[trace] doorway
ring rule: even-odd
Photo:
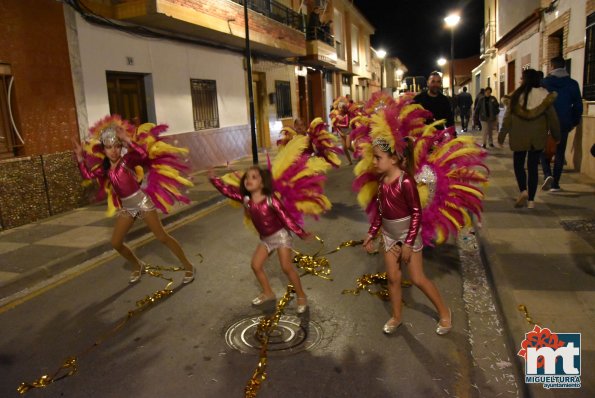
[[[123,118],[132,122],[137,125],[148,122],[147,113],[147,105],[145,91],[144,74],[113,72],[106,72],[107,83],[110,114],[119,114]]]
[[[266,82],[265,73],[261,72],[253,72],[252,77],[252,87],[254,98],[255,119],[257,136],[257,143],[259,147],[269,148],[271,145],[267,114],[268,110],[266,90]]]
[[[515,74],[515,62],[514,60],[510,62],[509,62],[507,66],[507,93],[511,93],[515,90],[516,84],[515,79],[516,81]]]

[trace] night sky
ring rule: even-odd
[[[371,38],[372,47],[376,49],[382,48],[386,50],[389,57],[398,57],[408,69],[407,76],[427,76],[431,71],[439,69],[435,61],[441,57],[450,59],[450,30],[444,27],[444,18],[451,12],[460,10],[461,20],[455,30],[455,58],[464,58],[475,55],[479,55],[480,34],[483,29],[484,22],[483,18],[484,0],[353,0],[353,2],[375,28],[375,33]]]

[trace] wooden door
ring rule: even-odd
[[[118,114],[124,118],[136,124],[148,123],[144,81],[144,75],[140,74],[113,72],[107,72],[107,83],[110,114]]]

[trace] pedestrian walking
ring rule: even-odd
[[[118,213],[111,240],[112,247],[136,268],[132,273],[128,282],[133,283],[140,281],[145,265],[124,242],[125,237],[137,218],[142,218],[157,239],[165,245],[177,257],[185,268],[184,284],[194,281],[196,270],[188,259],[179,243],[165,231],[157,213],[156,206],[166,213],[175,201],[190,202],[179,190],[183,186],[192,186],[191,182],[183,177],[179,172],[185,168],[176,158],[174,154],[185,151],[165,143],[159,135],[167,128],[163,125],[157,126],[150,124],[141,125],[138,129],[115,114],[104,118],[90,129],[90,140],[84,142],[85,150],[78,141],[73,140],[74,150],[82,176],[86,179],[98,179],[101,191],[108,191],[108,213]],[[138,166],[148,169],[146,187],[142,188],[135,170]],[[122,155],[123,145],[128,150]],[[150,144],[159,142],[158,147]]]
[[[557,95],[554,105],[560,124],[560,139],[555,152],[553,172],[548,159],[543,152],[540,157],[544,178],[544,182],[542,186],[542,190],[554,192],[560,191],[560,180],[565,162],[565,153],[569,134],[580,122],[583,112],[583,108],[580,90],[578,83],[573,79],[569,75],[565,68],[565,60],[561,57],[555,57],[550,61],[553,69],[547,77],[542,82],[543,86],[550,92],[555,92]]]
[[[330,203],[323,193],[322,185],[324,178],[320,175],[330,167],[324,160],[302,152],[307,146],[308,137],[296,136],[278,154],[270,170],[252,166],[240,177],[232,173],[218,179],[211,168],[208,173],[210,181],[216,189],[226,197],[243,204],[246,216],[260,235],[260,240],[252,257],[251,266],[262,290],[260,294],[251,301],[255,307],[276,298],[264,269],[264,265],[270,253],[276,251],[283,271],[296,291],[297,299],[297,313],[304,313],[307,308],[307,299],[298,274],[292,263],[292,232],[304,240],[313,236],[302,228],[303,219],[300,212],[317,215],[330,208]]]
[[[532,69],[523,70],[520,87],[511,94],[510,105],[507,109],[504,117],[502,129],[498,137],[499,144],[503,145],[506,135],[510,135],[509,142],[510,148],[513,152],[514,171],[520,193],[515,203],[515,207],[520,208],[527,204],[527,208],[534,208],[534,200],[537,188],[539,159],[547,140],[548,130],[557,142],[560,138],[560,128],[557,115],[553,106],[556,94],[550,93],[540,86],[539,76],[536,70]]]
[[[439,72],[433,71],[428,78],[427,89],[414,97],[414,101],[433,114],[433,118],[426,120],[427,125],[428,124],[438,120],[445,120],[445,127],[454,126],[454,119],[451,101],[442,93],[442,78]],[[445,128],[441,126],[436,128],[442,129]]]
[[[487,146],[494,147],[493,140],[493,132],[497,129],[498,121],[498,115],[500,111],[499,103],[495,97],[491,95],[493,90],[489,87],[487,87],[484,92],[484,96],[480,98],[477,107],[479,113],[479,117],[481,121],[485,122],[482,129],[483,141],[482,147],[485,149]]]
[[[484,97],[485,93],[485,89],[481,88],[475,99],[474,104],[475,104],[473,110],[473,129],[480,131],[482,130],[482,126],[481,124],[478,106],[480,99]]]
[[[463,87],[463,91],[458,95],[458,107],[460,112],[462,131],[467,133],[468,129],[468,125],[471,111],[473,102],[472,96],[467,92],[467,87]]]

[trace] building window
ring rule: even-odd
[[[332,84],[333,82],[333,76],[334,72],[332,71],[325,71],[324,74],[325,79],[327,83]]]
[[[583,96],[586,100],[592,101],[595,100],[595,13],[591,13],[587,18],[586,39],[584,61]]]
[[[355,64],[359,64],[359,30],[357,26],[353,25],[351,27],[351,39],[352,55],[351,53],[352,58],[352,62]]]
[[[11,97],[14,97],[14,93],[10,94],[9,88],[13,80],[11,68],[9,64],[0,64],[0,159],[9,157],[13,157],[15,152],[18,148],[23,146],[23,142],[14,130],[11,120],[16,124],[18,123],[14,108],[10,108]],[[11,116],[11,109],[13,114]]]
[[[351,77],[348,75],[342,74],[342,84],[345,85],[351,85]]]
[[[290,81],[275,81],[276,106],[277,110],[277,119],[292,117],[291,94],[290,85]]]
[[[200,130],[220,127],[219,126],[219,120],[217,99],[216,80],[211,80],[191,79],[191,92],[193,112],[195,130]]]

